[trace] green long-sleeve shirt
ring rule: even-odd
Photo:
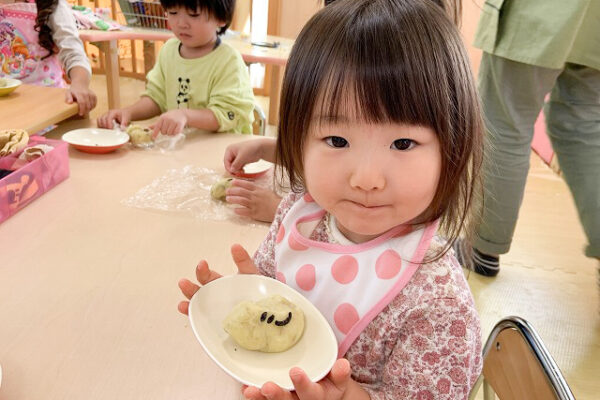
[[[600,70],[600,0],[485,0],[476,35],[474,45],[486,52],[515,61],[547,68],[562,69],[567,62],[583,65]]]
[[[229,45],[223,42],[215,49],[208,54],[199,58],[189,59],[182,58],[179,52],[180,43],[179,39],[169,39],[161,49],[158,59],[154,67],[147,75],[146,91],[142,94],[149,97],[160,107],[161,112],[180,108],[199,109],[208,109],[213,112],[219,124],[218,132],[234,132],[248,134],[252,133],[251,124],[253,120],[254,99],[247,68],[239,53]]]

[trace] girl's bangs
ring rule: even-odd
[[[419,39],[415,32],[407,36],[408,31],[390,26],[386,26],[377,30],[363,31],[360,23],[350,31],[346,31],[342,46],[329,46],[330,51],[325,53],[318,62],[322,69],[316,75],[317,96],[312,113],[317,119],[340,120],[351,118],[369,123],[398,123],[427,126],[437,130],[440,123],[439,117],[448,111],[450,97],[447,84],[448,76],[432,60],[435,56],[426,50],[433,46],[425,38]]]

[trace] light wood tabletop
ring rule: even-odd
[[[239,399],[241,385],[224,373],[205,353],[193,334],[188,319],[177,311],[177,303],[183,299],[176,284],[181,277],[194,278],[194,269],[200,259],[206,259],[212,268],[223,274],[234,273],[235,267],[229,254],[230,245],[240,243],[252,254],[266,235],[268,228],[266,224],[206,220],[186,214],[143,210],[124,205],[122,201],[170,170],[192,165],[224,172],[222,159],[225,147],[230,143],[248,139],[246,135],[222,134],[189,134],[182,149],[163,154],[157,151],[122,148],[113,153],[102,155],[87,154],[69,148],[71,176],[1,224],[2,260],[0,264],[0,360],[3,375],[0,399],[111,399],[144,400]]]
[[[38,86],[34,85],[22,84],[13,92],[6,96],[0,97],[0,129],[25,129],[30,133],[34,133],[39,131],[64,120],[78,113],[78,107],[77,103],[67,104],[65,100],[66,89]]]

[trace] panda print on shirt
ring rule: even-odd
[[[176,98],[177,104],[177,108],[180,109],[185,108],[189,108],[190,98],[190,79],[186,78],[178,77],[178,93]]]

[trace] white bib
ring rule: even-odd
[[[309,299],[327,319],[338,340],[338,356],[342,357],[351,345],[371,321],[394,299],[407,284],[423,259],[437,228],[437,221],[414,228],[406,225],[396,227],[371,241],[354,245],[342,245],[315,241],[308,238],[316,225],[322,219],[326,212],[307,194],[292,206],[284,218],[276,238],[275,259],[277,277]],[[304,236],[298,229],[312,222],[313,227]]]

